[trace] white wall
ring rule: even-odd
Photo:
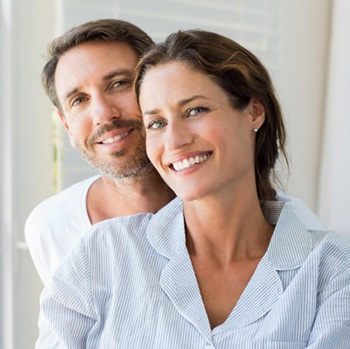
[[[149,1],[139,0],[49,0],[1,0],[1,14],[0,137],[1,146],[0,181],[1,211],[1,240],[2,306],[7,312],[2,315],[3,335],[2,347],[8,349],[25,349],[33,347],[37,332],[38,299],[41,286],[23,242],[23,227],[25,219],[35,204],[52,194],[51,107],[40,86],[40,74],[43,64],[42,55],[45,51],[47,42],[56,35],[76,24],[87,20],[105,17],[119,17],[133,22],[146,30],[157,40],[172,31],[181,28],[199,27],[222,32],[245,44],[259,56],[271,71],[286,115],[290,141],[291,164],[290,191],[301,198],[314,208],[317,196],[318,168],[327,52],[330,9],[331,0],[215,0],[187,0]],[[65,155],[65,186],[91,173],[74,151]],[[7,13],[4,5],[14,10]]]
[[[289,191],[303,200],[316,211],[317,205],[321,142],[326,86],[331,13],[331,0],[289,0],[283,2],[283,17],[281,33],[282,37],[281,74],[275,77],[275,79],[287,122],[289,134],[289,146],[291,157],[291,174],[289,184]]]
[[[41,287],[27,250],[23,248],[23,226],[26,217],[35,203],[52,193],[52,181],[51,177],[52,165],[50,106],[40,88],[40,73],[42,66],[42,54],[48,41],[52,37],[53,23],[53,9],[50,1],[42,0],[23,1],[17,0],[1,0],[1,71],[0,80],[1,86],[0,123],[1,159],[0,166],[1,180],[0,185],[1,207],[1,243],[2,298],[0,303],[2,323],[2,337],[1,348],[12,349],[33,348],[37,330],[38,297]]]
[[[327,228],[331,229],[342,235],[347,236],[350,240],[350,224],[349,220],[350,204],[350,187],[349,183],[350,173],[350,163],[349,159],[350,139],[348,134],[350,127],[350,120],[349,116],[350,104],[349,94],[350,88],[350,51],[349,38],[350,24],[349,20],[350,8],[350,2],[347,0],[334,0],[332,3],[332,21],[327,88],[325,114],[322,141],[322,155],[319,188],[318,211]]]

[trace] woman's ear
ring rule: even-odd
[[[256,98],[252,97],[249,103],[249,110],[251,117],[252,129],[259,129],[263,124],[265,120],[266,115],[265,112],[265,108],[261,102]]]

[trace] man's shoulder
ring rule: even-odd
[[[76,202],[81,200],[87,193],[92,184],[99,177],[94,176],[74,184],[58,193],[53,195],[39,203],[34,209],[33,212],[37,211],[41,212],[50,211],[53,209],[64,209],[70,206],[76,205]]]
[[[70,216],[75,214],[75,212],[83,210],[87,192],[92,184],[99,176],[94,176],[79,182],[48,198],[39,203],[32,211],[28,217],[26,222],[26,226],[30,226],[47,225],[47,222],[52,220],[61,221],[62,217],[67,219],[67,214]]]

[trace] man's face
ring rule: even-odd
[[[145,151],[145,134],[141,114],[132,87],[132,77],[138,58],[135,52],[128,44],[119,42],[104,42],[96,41],[82,44],[66,52],[59,60],[55,74],[55,85],[62,112],[61,119],[70,137],[71,143],[92,166],[107,175],[115,179],[141,177],[152,168]]]

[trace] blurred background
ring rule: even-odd
[[[142,28],[158,41],[177,29],[199,28],[219,32],[241,43],[257,55],[271,72],[284,112],[289,136],[288,149],[291,161],[290,174],[281,169],[286,191],[302,200],[319,215],[325,226],[342,234],[350,234],[349,213],[350,179],[350,165],[349,161],[350,137],[347,133],[350,128],[350,46],[348,42],[350,1],[344,0],[121,0],[0,0],[0,250],[0,349],[32,349],[38,334],[37,321],[42,285],[35,271],[24,241],[23,230],[25,219],[36,204],[42,200],[93,173],[70,146],[63,130],[57,122],[53,108],[41,89],[40,76],[48,42],[73,26],[98,18],[119,18],[130,21]]]

